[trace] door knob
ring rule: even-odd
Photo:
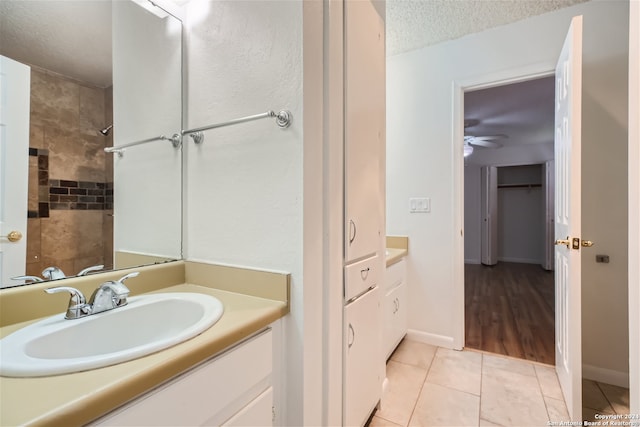
[[[9,232],[6,236],[2,236],[0,237],[6,238],[11,242],[17,242],[21,240],[22,238],[22,233],[14,230],[14,231]]]
[[[589,240],[582,240],[581,245],[584,247],[590,247],[594,246],[594,242],[593,242]]]
[[[566,239],[559,239],[555,241],[555,245],[566,245],[568,249],[569,247],[570,249],[571,241],[568,235]]]

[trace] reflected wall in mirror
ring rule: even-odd
[[[182,32],[180,20],[165,13],[158,16],[129,1],[40,1],[1,0],[0,5],[0,55],[28,65],[28,129],[24,139],[25,161],[18,160],[18,169],[2,170],[4,182],[28,181],[27,205],[3,198],[3,208],[16,208],[26,220],[19,245],[2,238],[1,260],[12,250],[23,251],[23,263],[2,263],[2,287],[75,275],[88,267],[103,265],[105,270],[181,258],[181,150],[158,142],[129,148],[122,156],[104,152],[104,148],[154,136],[179,132],[182,127]],[[1,234],[14,226],[3,216]],[[33,278],[15,280],[9,278],[25,275]],[[42,273],[49,267],[58,267],[47,275]],[[13,162],[8,157],[4,164]]]

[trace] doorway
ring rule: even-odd
[[[465,346],[486,351],[548,364],[555,364],[555,338],[553,252],[553,199],[554,111],[555,78],[551,76],[483,89],[464,92],[465,144],[473,147],[465,158],[464,184],[465,264]]]

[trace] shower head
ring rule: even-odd
[[[113,125],[110,125],[100,130],[99,131],[100,134],[104,136],[108,136],[110,134],[111,130],[113,127]]]

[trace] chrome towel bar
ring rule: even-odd
[[[290,126],[292,119],[292,115],[290,111],[286,110],[282,110],[277,113],[271,110],[264,113],[254,115],[231,120],[224,122],[187,130],[182,130],[180,134],[177,133],[170,137],[163,136],[163,135],[112,147],[103,148],[106,153],[118,153],[119,156],[122,156],[125,148],[160,140],[166,140],[171,142],[173,147],[177,148],[181,146],[181,136],[188,135],[193,139],[196,144],[201,144],[204,140],[204,136],[203,131],[242,123],[267,118],[275,118],[276,124],[281,128],[286,128]]]
[[[282,110],[277,113],[271,110],[264,113],[254,115],[231,120],[215,124],[182,131],[182,135],[188,135],[193,139],[196,144],[202,143],[204,139],[203,131],[242,123],[267,118],[276,118],[276,124],[281,128],[286,128],[290,126],[292,118],[291,112],[287,110]]]
[[[163,135],[146,139],[133,142],[112,147],[107,147],[103,150],[108,153],[117,153],[121,158],[123,155],[124,149],[130,147],[143,144],[160,140],[166,140],[171,142],[174,148],[178,148],[181,144],[181,136],[177,133],[170,137],[163,136]]]

